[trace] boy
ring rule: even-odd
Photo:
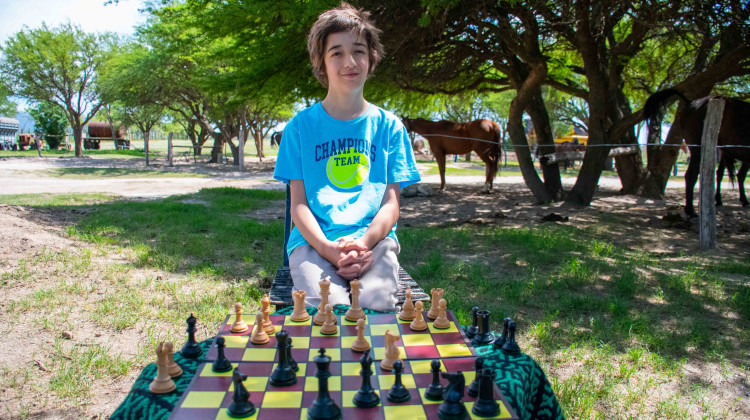
[[[340,7],[321,13],[308,36],[308,45],[314,76],[329,90],[324,100],[298,113],[285,127],[273,178],[289,183],[291,194],[291,213],[295,226],[290,236],[287,249],[294,289],[307,291],[306,304],[315,306],[320,302],[318,281],[324,276],[331,276],[330,304],[349,304],[349,280],[360,279],[360,306],[380,311],[394,310],[399,265],[396,257],[400,249],[395,233],[400,203],[399,189],[420,180],[406,131],[397,117],[364,100],[363,93],[364,83],[384,54],[379,38],[379,31],[369,19],[369,13],[342,2]]]

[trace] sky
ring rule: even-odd
[[[39,28],[44,21],[50,26],[56,26],[69,20],[73,23],[81,26],[85,32],[98,32],[111,31],[126,35],[134,34],[133,26],[145,22],[145,16],[139,14],[138,9],[143,7],[142,0],[122,0],[117,4],[104,5],[106,0],[0,0],[0,41],[3,45],[9,37],[21,30],[25,24],[30,28]]]

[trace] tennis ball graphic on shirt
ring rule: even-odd
[[[369,174],[370,166],[368,156],[353,149],[348,150],[330,157],[327,164],[327,175],[331,183],[339,188],[346,189],[352,188],[360,184]]]

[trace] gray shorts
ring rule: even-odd
[[[349,281],[336,274],[337,268],[319,254],[312,246],[305,244],[294,249],[289,257],[290,270],[294,285],[294,290],[303,290],[307,293],[306,306],[318,306],[320,302],[319,282],[323,276],[330,276],[331,283],[329,301],[332,305],[339,304],[350,305]],[[362,307],[378,311],[391,311],[395,310],[397,284],[399,265],[397,256],[400,251],[400,244],[392,238],[386,237],[373,248],[373,263],[367,272],[360,278],[360,289],[359,302]]]

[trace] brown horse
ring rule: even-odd
[[[676,89],[667,89],[655,93],[649,97],[644,105],[644,116],[649,122],[657,118],[662,113],[662,109],[666,101],[673,96],[677,96],[689,104],[680,116],[678,129],[681,137],[684,138],[690,153],[690,161],[685,175],[686,191],[685,213],[691,217],[696,215],[693,204],[693,190],[700,170],[702,133],[709,100],[718,97],[709,96],[690,101]],[[727,158],[726,162],[737,160],[744,163],[750,163],[750,108],[750,104],[739,99],[725,98],[725,106],[716,146],[745,146],[743,147],[722,147],[722,160]]]
[[[486,179],[484,191],[489,192],[492,188],[494,178],[497,171],[500,152],[500,130],[498,124],[490,120],[481,119],[465,123],[456,123],[444,120],[436,122],[426,120],[421,118],[413,119],[403,118],[402,122],[408,131],[413,131],[425,137],[437,162],[441,180],[440,191],[445,190],[445,172],[446,154],[462,155],[474,151],[486,165]]]

